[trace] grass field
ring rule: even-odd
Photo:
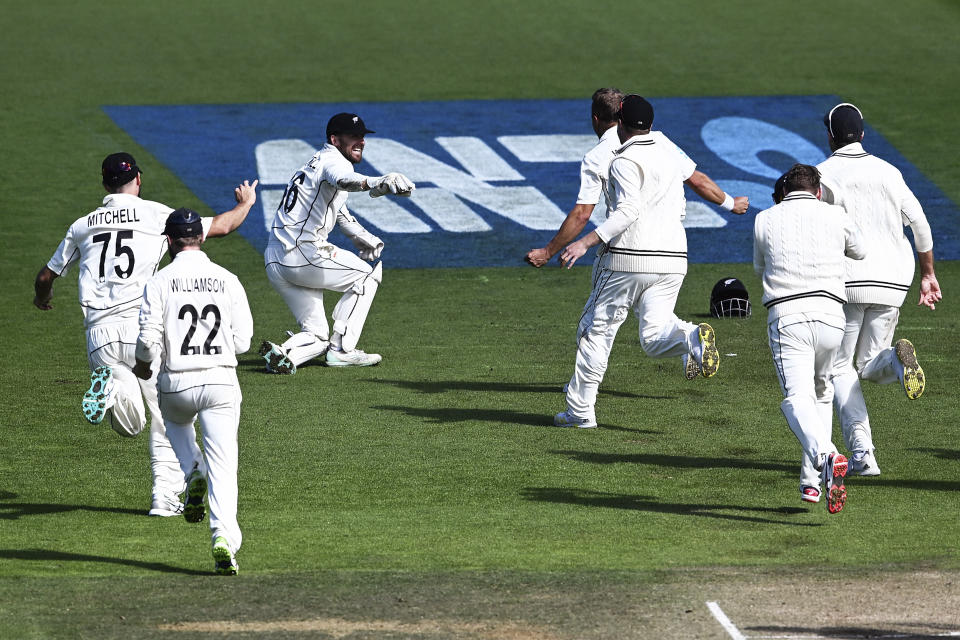
[[[573,330],[588,289],[589,270],[510,268],[387,271],[361,345],[384,354],[383,366],[353,372],[306,366],[294,377],[267,376],[251,353],[242,358],[240,509],[245,538],[237,580],[212,577],[206,526],[144,517],[150,490],[145,438],[125,440],[84,423],[77,408],[88,374],[74,277],[56,282],[55,310],[43,314],[31,307],[33,276],[52,254],[68,223],[100,202],[97,165],[106,153],[126,148],[149,170],[149,198],[172,203],[196,201],[185,186],[104,116],[101,105],[588,97],[597,86],[613,84],[651,96],[835,94],[858,103],[875,127],[955,202],[960,201],[960,132],[953,123],[960,44],[960,7],[954,2],[812,2],[802,7],[758,2],[555,2],[370,2],[347,9],[327,3],[165,3],[142,7],[119,3],[6,3],[0,79],[4,219],[0,304],[0,638],[84,637],[729,638],[704,605],[718,600],[748,637],[930,637],[960,630],[960,455],[956,427],[960,351],[953,293],[960,289],[960,263],[937,265],[946,300],[933,313],[915,308],[916,287],[908,295],[898,333],[916,342],[930,385],[921,400],[909,405],[894,387],[866,386],[883,476],[850,479],[848,507],[836,517],[797,500],[799,447],[783,421],[760,310],[751,320],[717,322],[723,362],[716,379],[686,382],[675,363],[647,359],[635,341],[635,319],[622,329],[597,406],[600,430],[581,432],[550,427],[573,362]],[[252,303],[257,338],[279,339],[293,320],[265,279],[260,255],[238,236],[209,244],[210,256],[241,277]],[[701,319],[713,282],[732,273],[760,296],[751,265],[693,265],[676,309],[682,318]]]

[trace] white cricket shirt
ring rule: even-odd
[[[202,383],[206,384],[231,383],[235,380],[236,354],[248,351],[253,331],[253,321],[244,289],[236,276],[213,262],[200,250],[185,250],[177,254],[171,264],[157,272],[146,284],[139,316],[140,332],[137,348],[137,358],[149,362],[156,354],[157,346],[162,348],[162,368],[157,382],[163,392],[179,391],[178,380],[197,380],[169,374],[203,371]]]
[[[326,239],[338,221],[346,235],[352,237],[365,232],[356,220],[348,211],[345,205],[349,192],[361,190],[365,176],[354,171],[352,163],[344,157],[336,147],[328,143],[291,177],[273,220],[271,243],[280,242],[287,251],[295,249],[299,244],[310,243],[320,246],[329,244]]]
[[[914,276],[915,260],[910,243],[904,232],[904,225],[912,226],[917,252],[930,251],[933,246],[930,228],[920,203],[904,181],[901,172],[891,164],[866,152],[859,142],[844,146],[818,165],[822,175],[824,201],[842,206],[858,227],[867,252],[863,261],[846,260],[846,294],[849,302],[901,306]]]
[[[145,200],[131,194],[110,194],[105,197],[101,207],[74,222],[46,266],[61,277],[75,264],[79,264],[79,299],[87,328],[100,324],[113,323],[136,319],[139,310],[144,284],[156,271],[159,263],[167,250],[167,241],[163,233],[167,216],[174,210],[161,203]],[[212,223],[212,218],[202,218],[205,236]]]
[[[821,312],[843,317],[842,305],[846,302],[844,289],[845,255],[855,259],[862,259],[865,253],[855,225],[842,208],[821,202],[811,193],[804,191],[793,191],[785,196],[782,202],[757,214],[754,226],[754,269],[763,281],[762,303],[768,308],[769,321],[794,313]]]
[[[576,204],[598,205],[601,197],[605,197],[608,179],[609,166],[615,152],[621,145],[618,135],[616,126],[611,126],[600,137],[599,142],[589,151],[585,154],[581,162],[580,173],[580,189],[577,197]]]
[[[696,171],[696,164],[660,131],[654,131],[647,134],[633,136],[618,148],[610,164],[607,200],[611,205],[606,221],[595,230],[605,246],[600,257],[600,266],[617,271],[685,274],[687,269],[687,242],[682,222],[686,207],[683,183]]]

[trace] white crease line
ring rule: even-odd
[[[747,640],[746,636],[742,634],[721,609],[717,603],[718,602],[706,602],[706,605],[716,620],[717,620],[730,636],[734,640]]]

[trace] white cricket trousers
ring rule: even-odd
[[[860,383],[860,378],[880,384],[898,382],[895,351],[892,345],[894,333],[899,319],[899,308],[885,305],[849,303],[843,306],[846,320],[844,336],[836,357],[833,374],[834,402],[847,448],[852,451],[873,449],[872,434],[867,411]]]
[[[332,313],[334,332],[342,335],[342,350],[347,351],[355,349],[377,290],[382,278],[382,262],[372,266],[351,252],[325,244],[320,250],[313,244],[300,245],[289,252],[276,242],[268,245],[265,255],[267,277],[271,284],[283,298],[294,315],[302,331],[310,333],[325,341],[330,340],[330,331],[323,304],[323,290],[343,292]]]
[[[790,428],[800,443],[806,459],[814,470],[819,466],[821,456],[838,451],[832,442],[832,407],[833,391],[831,376],[834,361],[843,337],[843,316],[820,313],[795,313],[771,320],[768,325],[768,339],[779,383],[785,397],[781,404],[781,410]],[[819,486],[819,474],[811,485]]]
[[[90,327],[87,331],[88,361],[91,371],[99,366],[111,366],[115,382],[114,401],[103,419],[121,436],[132,437],[138,435],[146,424],[146,408],[150,412],[149,449],[154,495],[181,494],[185,485],[185,479],[176,455],[167,437],[163,418],[158,404],[157,391],[157,372],[159,368],[159,361],[152,363],[153,376],[148,380],[143,380],[133,375],[132,368],[135,364],[135,346],[139,330],[138,323],[134,318],[133,322],[105,324]]]
[[[595,269],[593,290],[584,308],[577,332],[578,347],[574,372],[569,384],[566,397],[568,410],[574,417],[596,421],[595,408],[598,387],[604,376],[616,334],[632,308],[639,321],[639,338],[646,355],[655,358],[677,357],[694,350],[699,343],[697,325],[679,319],[673,312],[684,276],[680,274],[659,274],[613,271],[605,269]]]
[[[203,384],[211,370],[180,373],[165,373],[166,380],[161,380],[160,403],[164,413],[168,435],[180,461],[184,476],[192,471],[196,460],[200,460],[199,469],[207,476],[211,541],[218,536],[223,536],[234,553],[241,549],[242,535],[237,521],[238,489],[238,431],[242,396],[234,368],[222,367],[214,371],[216,383]],[[203,447],[202,456],[194,434],[193,423],[198,419],[200,425]],[[168,392],[162,389],[178,388],[183,390]]]

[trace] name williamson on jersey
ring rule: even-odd
[[[202,292],[218,293],[225,290],[225,280],[213,278],[176,278],[169,281],[172,293],[183,293]]]

